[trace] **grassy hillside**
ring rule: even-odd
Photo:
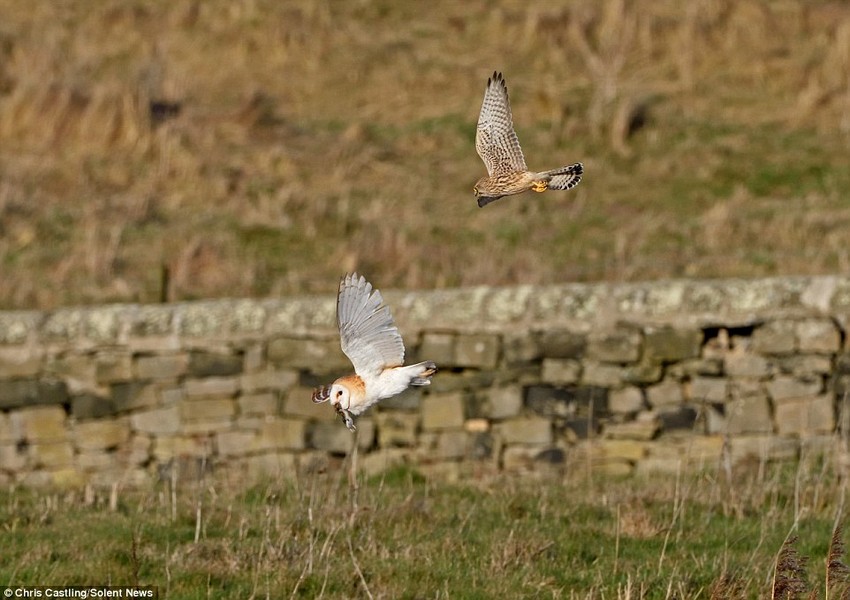
[[[163,267],[170,271],[169,297],[261,296],[334,290],[341,271],[358,268],[382,287],[437,287],[469,284],[830,273],[850,268],[850,6],[845,2],[790,0],[610,1],[536,2],[442,1],[332,1],[216,0],[64,2],[0,0],[0,308],[22,308],[105,301],[157,301]],[[587,175],[575,191],[528,194],[478,209],[470,189],[484,169],[473,148],[474,129],[486,78],[495,69],[505,72],[520,140],[531,168],[550,168],[581,160]]]

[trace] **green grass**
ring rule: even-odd
[[[208,482],[199,489],[191,482],[178,489],[174,506],[165,484],[152,490],[120,494],[114,512],[107,507],[106,494],[86,505],[80,493],[9,490],[0,499],[1,585],[96,584],[103,583],[157,585],[167,598],[327,597],[426,598],[769,598],[776,556],[790,531],[799,537],[794,547],[809,559],[808,585],[820,588],[843,482],[824,471],[786,465],[734,476],[731,482],[705,474],[680,478],[654,476],[650,479],[523,478],[445,484],[404,468],[362,481],[355,513],[351,511],[352,496],[338,475],[311,476],[294,483],[271,482],[241,491]],[[724,577],[737,583],[742,593],[713,596]],[[197,498],[202,499],[199,537],[195,542]]]

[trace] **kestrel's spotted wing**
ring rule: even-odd
[[[393,320],[389,307],[383,305],[383,299],[379,291],[373,290],[371,284],[355,273],[346,275],[340,283],[337,307],[337,320],[340,333],[342,350],[351,361],[357,375],[366,381],[375,378],[388,366],[399,366],[403,364],[405,351],[402,338]]]
[[[519,142],[512,123],[512,117],[506,85],[501,73],[494,72],[493,77],[489,78],[477,126],[476,139],[476,150],[486,166],[489,176],[517,172],[528,171]]]

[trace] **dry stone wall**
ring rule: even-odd
[[[451,477],[506,471],[597,469],[617,473],[694,468],[745,461],[793,458],[806,450],[839,451],[845,402],[850,382],[850,351],[846,339],[850,302],[850,277],[793,278],[511,287],[384,293],[407,342],[409,359],[434,359],[441,369],[429,388],[418,388],[383,402],[358,420],[362,468],[370,474],[400,463]],[[249,480],[336,467],[353,440],[328,405],[310,402],[311,388],[350,370],[334,328],[335,298],[330,296],[263,300],[227,300],[161,305],[119,305],[40,312],[0,312],[0,483],[31,485],[146,485],[161,479],[199,477],[202,472]]]

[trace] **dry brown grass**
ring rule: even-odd
[[[850,221],[850,171],[846,157],[850,135],[850,7],[840,2],[702,0],[688,3],[638,0],[574,1],[558,8],[550,3],[440,1],[426,8],[415,2],[274,2],[270,0],[66,3],[0,0],[0,259],[0,307],[49,307],[64,303],[157,300],[163,266],[170,268],[173,299],[332,291],[342,270],[358,268],[383,286],[422,287],[609,279],[834,272],[850,265],[846,232]],[[511,199],[479,211],[470,188],[483,169],[471,143],[484,81],[493,68],[506,72],[521,140],[530,165],[546,168],[582,159],[588,174],[575,192]]]

